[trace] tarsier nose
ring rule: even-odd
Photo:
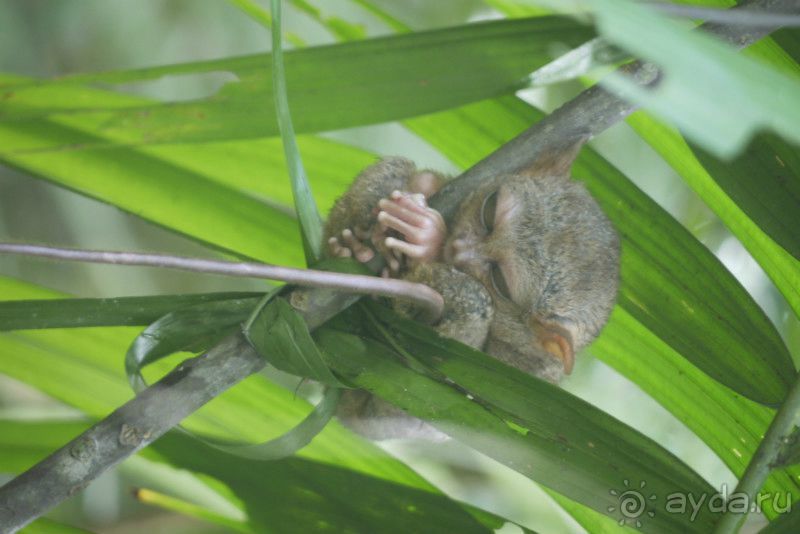
[[[456,238],[451,241],[449,254],[452,262],[457,266],[463,266],[474,260],[476,256],[473,243],[463,238]]]

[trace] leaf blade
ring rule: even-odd
[[[282,0],[272,0],[272,82],[274,101],[278,126],[283,146],[293,193],[295,211],[297,215],[307,264],[312,266],[321,258],[322,221],[309,185],[295,137],[287,93],[283,54],[281,25],[282,21]]]
[[[592,31],[568,19],[553,17],[487,22],[451,28],[294,51],[287,54],[287,84],[292,95],[295,126],[298,132],[314,132],[382,122],[435,111],[516,90],[524,86],[526,75],[551,59],[550,51],[554,42],[575,46],[591,37]],[[268,136],[278,134],[274,113],[264,109],[252,109],[253,100],[264,102],[272,99],[267,83],[266,55],[253,56],[137,70],[76,76],[33,85],[8,81],[5,88],[7,97],[0,105],[5,121],[38,121],[48,117],[70,124],[78,123],[93,124],[108,136],[120,142],[139,144],[201,141]],[[48,89],[95,82],[118,83],[155,79],[165,75],[179,75],[218,71],[233,72],[239,81],[227,85],[207,100],[151,105],[130,103],[127,109],[105,109],[96,104],[66,110],[44,106],[37,109],[25,104],[30,95],[48,93]],[[40,148],[63,146],[64,142],[40,144]],[[86,146],[97,146],[108,142],[96,140]]]

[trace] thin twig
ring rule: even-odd
[[[155,267],[229,276],[275,280],[308,287],[334,289],[364,295],[384,296],[409,301],[423,309],[424,316],[434,323],[441,315],[444,304],[442,296],[426,285],[403,280],[307,269],[299,269],[252,262],[237,262],[144,253],[81,250],[15,243],[0,243],[0,252],[48,258],[58,260],[133,266]]]
[[[770,472],[777,463],[786,439],[792,432],[800,419],[800,379],[797,379],[784,400],[739,481],[732,495],[747,495],[747,505],[742,513],[738,513],[731,507],[726,507],[725,512],[715,527],[714,534],[731,534],[737,532],[751,508],[750,504],[759,502],[757,496]]]
[[[155,439],[219,393],[261,368],[265,364],[239,334],[222,342],[204,355],[186,362],[97,425],[0,489],[0,531],[15,531],[86,485],[104,471]],[[462,200],[483,180],[499,173],[510,173],[531,165],[540,153],[590,135],[595,135],[623,120],[636,108],[599,87],[592,87],[473,167],[432,198],[432,205],[447,217],[451,216]],[[353,296],[328,290],[307,290],[300,311],[312,330],[353,302]],[[734,26],[705,25],[704,29],[738,46],[747,46],[776,28],[752,30]],[[780,12],[800,9],[800,0],[752,0],[741,5],[746,8],[767,9]],[[637,63],[627,71],[639,74],[645,84],[652,81],[647,69]],[[761,482],[753,478],[753,486]]]

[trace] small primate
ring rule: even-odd
[[[427,201],[447,180],[433,171],[417,170],[413,163],[403,158],[386,158],[364,170],[332,209],[326,227],[328,254],[369,262],[377,252],[387,260],[384,274],[426,284],[441,293],[445,302],[444,313],[434,328],[441,334],[486,352],[491,356],[526,373],[557,383],[573,369],[574,355],[596,337],[609,317],[617,293],[619,264],[619,240],[612,225],[582,184],[571,179],[568,172],[579,144],[540,160],[526,171],[488,180],[466,198],[448,229],[439,212],[427,206]],[[348,390],[343,396],[338,415],[347,426],[372,439],[411,437],[446,439],[443,433],[363,390]],[[401,312],[414,318],[415,308],[400,301],[394,305]]]
[[[148,266],[278,280],[306,286],[396,297],[395,307],[407,316],[438,315],[441,299],[445,304],[435,328],[439,333],[479,349],[524,372],[556,383],[573,369],[574,354],[594,339],[606,322],[614,302],[618,282],[619,242],[613,227],[583,185],[570,179],[568,170],[580,145],[576,144],[540,159],[530,168],[513,175],[500,175],[482,184],[465,199],[448,229],[440,213],[428,206],[426,201],[443,186],[447,178],[432,171],[418,171],[412,162],[402,158],[387,158],[365,169],[333,207],[324,232],[330,256],[351,256],[368,263],[378,251],[387,262],[383,275],[404,279],[378,283],[374,277],[289,268],[259,263],[246,263],[129,252],[90,251],[0,242],[0,253],[16,253],[72,261]],[[373,439],[404,437],[447,438],[440,431],[362,390],[347,390],[343,395],[338,415],[348,426]],[[440,295],[422,291],[430,288],[406,283],[416,281],[436,290]]]

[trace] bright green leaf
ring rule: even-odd
[[[262,294],[256,293],[208,293],[203,294],[168,295],[160,296],[77,299],[11,300],[9,295],[4,294],[2,298],[10,300],[0,301],[0,331],[34,329],[108,326],[145,326],[174,310],[203,303],[254,298],[253,307]]]
[[[272,0],[273,21],[272,38],[272,90],[276,115],[292,188],[295,209],[298,219],[307,265],[313,265],[321,258],[322,222],[314,198],[311,191],[295,137],[291,114],[288,100],[281,34],[282,12],[282,0]]]
[[[756,137],[746,150],[729,163],[721,161],[699,147],[692,146],[695,156],[726,194],[768,235],[796,259],[800,259],[800,211],[800,149],[773,135],[762,135]]]
[[[543,17],[531,19],[484,22],[444,29],[287,52],[287,80],[297,132],[314,132],[377,123],[432,112],[523,88],[528,74],[552,59],[551,52],[556,42],[569,49],[592,37],[592,31],[567,18]],[[117,72],[71,76],[50,82],[27,83],[8,80],[0,90],[1,125],[35,130],[47,120],[67,126],[91,126],[93,132],[102,131],[104,139],[87,137],[74,142],[58,137],[32,139],[23,146],[0,144],[4,158],[25,149],[106,145],[114,141],[137,144],[239,139],[274,135],[278,133],[274,112],[260,103],[272,102],[267,55],[253,56]],[[67,102],[60,94],[75,85],[99,82],[109,84],[151,80],[168,75],[185,75],[228,71],[238,78],[211,97],[197,101],[162,104],[130,104],[124,109],[89,100]],[[29,99],[50,99],[50,106],[30,107]]]
[[[162,509],[182,514],[203,521],[215,524],[219,526],[235,532],[255,533],[255,531],[249,526],[247,522],[239,521],[229,518],[195,504],[167,495],[147,489],[135,489],[134,496],[141,503],[155,506]]]
[[[286,265],[303,265],[296,225],[289,214],[292,196],[279,140],[254,140],[203,145],[200,151],[197,146],[164,145],[139,149],[124,147],[94,151],[30,152],[0,160],[65,187],[114,205],[151,221],[212,245],[248,257]],[[315,177],[312,184],[324,205],[330,205],[353,176],[375,158],[366,153],[331,141],[314,138],[301,138],[298,143],[309,159],[309,172]],[[35,145],[57,136],[77,142],[87,137],[83,132],[93,128],[89,125],[73,128],[42,124],[35,128],[9,123],[0,127],[0,142],[6,147]],[[110,106],[121,106],[142,100],[93,89],[67,86],[63,88],[65,104],[77,105],[87,100]],[[27,103],[33,107],[47,105],[48,95],[35,95]]]
[[[94,418],[101,418],[131,398],[133,393],[125,377],[123,359],[126,349],[142,329],[135,328],[81,329],[15,332],[0,334],[0,373],[20,380],[69,405],[77,408]],[[258,375],[253,375],[204,407],[184,422],[189,430],[209,436],[255,442],[281,434],[302,419],[309,411],[309,403]],[[333,421],[315,441],[299,452],[299,457],[332,464],[414,487],[430,490],[431,486],[414,472],[373,445],[355,436]],[[11,279],[0,277],[0,294],[17,299],[54,298],[62,295]],[[150,366],[155,373],[165,374],[174,363],[159,361]]]
[[[342,386],[341,382],[333,375],[320,354],[303,320],[290,304],[280,297],[266,303],[244,327],[245,335],[257,352],[272,365],[281,370],[302,377],[306,377],[333,386]]]
[[[528,477],[601,513],[608,513],[608,507],[620,505],[617,497],[609,492],[628,478],[647,481],[653,492],[663,496],[677,491],[714,492],[699,476],[655,443],[597,409],[553,385],[525,374],[461,344],[444,338],[414,322],[389,314],[384,325],[395,331],[404,345],[412,348],[418,358],[449,377],[452,382],[441,383],[401,366],[389,349],[372,340],[328,329],[316,331],[320,346],[334,368],[359,386],[388,400],[414,416],[421,417],[452,436]],[[657,513],[642,529],[646,532],[704,532],[714,520],[713,515],[701,512],[693,524],[687,515]],[[648,503],[648,511],[657,511],[656,503]]]
[[[699,162],[686,142],[677,131],[661,123],[644,113],[638,112],[627,120],[637,133],[651,145],[681,176],[685,181],[723,222],[759,263],[789,304],[796,314],[800,316],[800,262],[774,241],[750,219],[742,209],[728,196]]]

